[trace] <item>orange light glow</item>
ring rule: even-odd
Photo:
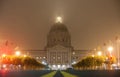
[[[21,52],[20,54],[20,51],[17,51],[15,52],[16,56],[20,56]]]
[[[6,57],[6,54],[3,54],[2,57]]]
[[[27,57],[27,55],[24,55],[24,57]]]

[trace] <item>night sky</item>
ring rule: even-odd
[[[55,17],[59,16],[63,17],[63,22],[67,27],[70,33],[71,33],[72,45],[75,49],[92,49],[98,46],[99,45],[103,45],[104,42],[108,42],[108,40],[114,40],[116,35],[120,35],[120,1],[118,0],[0,0],[0,42],[7,40],[12,42],[16,44],[21,48],[19,49],[43,49],[46,44],[46,38],[49,31],[51,27],[55,22]]]

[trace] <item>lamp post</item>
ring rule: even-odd
[[[108,54],[109,52],[108,57],[109,64],[108,65],[108,69],[112,69],[111,65],[112,55],[113,47],[111,46],[108,47]]]
[[[116,37],[116,45],[117,57],[117,63],[119,67],[119,59],[120,55],[119,57],[120,52],[119,54],[120,50],[120,47],[119,49],[120,44],[120,40],[119,37]]]
[[[113,50],[113,48],[114,47],[110,46],[108,47],[108,51],[111,57],[112,54],[111,54]]]

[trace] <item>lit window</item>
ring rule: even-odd
[[[39,59],[39,57],[36,57],[36,59]]]
[[[57,65],[59,69],[61,66],[61,65]]]
[[[60,57],[57,58],[60,59]]]
[[[53,65],[53,67],[56,67],[56,65]]]
[[[52,58],[55,59],[55,57]]]

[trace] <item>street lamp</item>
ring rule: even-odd
[[[15,54],[16,56],[20,56],[21,52],[20,54],[20,51],[16,51]]]
[[[113,47],[111,46],[107,48],[109,49],[108,50],[111,56],[111,54],[112,50],[113,52]]]
[[[27,57],[27,55],[24,55],[24,57]]]
[[[92,57],[95,57],[95,55],[92,55]]]
[[[103,55],[102,54],[101,50],[100,52],[99,50],[97,54],[99,55],[97,56],[99,56]]]
[[[6,54],[2,54],[3,59],[5,56],[6,58]]]
[[[119,50],[120,52],[120,38],[118,37],[116,37],[116,45],[117,55],[116,53],[117,57],[117,63],[119,67],[119,63],[120,55],[119,57],[120,53]]]
[[[111,46],[109,46],[108,49],[109,54],[108,55],[109,67],[109,69],[111,69],[111,65],[112,63],[111,62],[112,58],[112,54],[111,54],[113,50],[113,47]]]

